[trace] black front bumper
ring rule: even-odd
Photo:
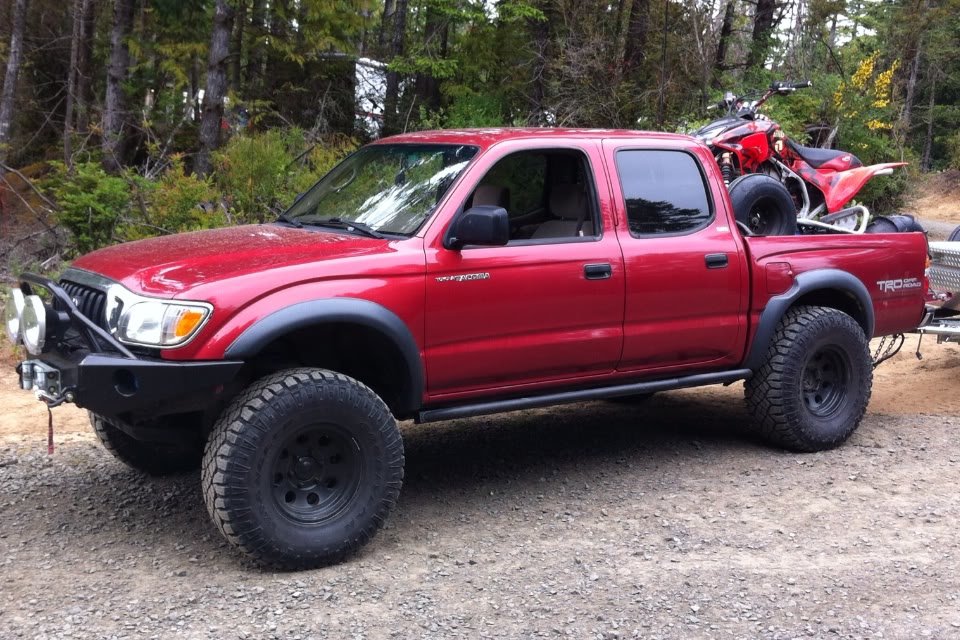
[[[39,355],[18,365],[21,388],[35,390],[40,398],[52,406],[69,401],[105,417],[118,418],[129,422],[164,415],[204,410],[217,405],[244,364],[239,361],[172,361],[137,355],[80,312],[68,294],[56,282],[31,274],[24,274],[21,279],[25,294],[30,294],[31,285],[43,287],[52,293],[59,313],[66,316],[53,342]]]
[[[57,404],[66,401],[104,416],[133,420],[203,410],[217,404],[231,381],[235,379],[243,363],[232,361],[198,362],[175,362],[150,359],[133,359],[109,355],[90,353],[75,361],[55,353],[46,353],[34,360],[29,360],[18,366],[22,387],[29,386],[24,384],[24,369],[38,362],[46,368],[55,370],[56,374],[51,378],[49,372],[45,373],[45,385],[34,387],[41,398],[49,404]],[[33,388],[37,378],[36,374],[27,377]]]

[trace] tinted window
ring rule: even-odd
[[[648,150],[628,150],[618,152],[616,156],[617,167],[624,195],[631,235],[671,234],[688,232],[700,228],[711,219],[711,211],[702,175],[694,158],[686,153],[678,151]]]

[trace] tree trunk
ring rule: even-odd
[[[400,77],[396,71],[389,70],[386,75],[386,79],[383,128],[382,134],[389,135],[400,131],[398,107],[399,103],[399,87]],[[387,62],[392,62],[404,53],[405,45],[406,23],[408,5],[407,0],[395,0],[395,6],[391,29],[390,45],[388,49]]]
[[[227,87],[227,64],[234,11],[228,0],[217,0],[216,5],[211,36],[206,85],[203,101],[200,135],[201,147],[196,159],[195,170],[198,175],[205,176],[211,171],[210,155],[212,151],[219,147],[220,141],[221,125],[224,109],[223,101]]]
[[[912,111],[922,54],[922,41],[918,40],[912,62],[906,88],[906,93],[900,126],[902,132],[905,138],[909,133],[912,124]]]
[[[716,78],[717,88],[719,88],[719,75],[726,70],[726,59],[735,18],[735,0],[728,0],[725,10],[718,39],[718,43],[714,67]]]
[[[78,56],[76,75],[77,84],[75,94],[76,130],[86,132],[89,128],[90,106],[93,102],[91,87],[91,71],[90,66],[93,55],[93,49],[96,24],[96,13],[95,8],[96,2],[85,2],[86,11],[83,16],[83,24],[81,34],[81,41]]]
[[[238,3],[236,12],[233,33],[233,42],[232,46],[233,56],[229,64],[230,72],[230,81],[231,87],[235,92],[240,93],[242,88],[242,58],[245,30],[246,26],[247,4],[246,0],[242,0]]]
[[[102,149],[103,153],[102,163],[107,172],[118,173],[122,167],[124,152],[124,140],[123,129],[126,104],[124,88],[129,72],[129,53],[128,40],[131,33],[135,8],[135,0],[115,0],[113,22],[110,47],[110,61],[108,66],[103,119]]]
[[[761,66],[765,63],[772,35],[775,20],[776,0],[757,0],[751,39],[751,44],[747,60],[747,67],[752,69]]]
[[[265,41],[267,33],[267,5],[266,0],[253,0],[250,25],[251,34],[249,41],[249,52],[246,73],[245,85],[259,97],[262,90],[265,62]]]
[[[646,57],[647,38],[649,29],[649,0],[634,0],[630,13],[624,57],[624,76],[628,77],[634,73]]]
[[[922,171],[930,171],[932,163],[932,152],[934,125],[934,113],[936,98],[936,77],[931,70],[931,81],[929,93],[928,117],[926,137],[924,147],[921,164]]]
[[[89,8],[90,0],[74,0],[70,63],[68,70],[67,89],[65,108],[63,142],[64,160],[69,171],[73,171],[72,154],[73,117],[75,104],[77,100],[77,90],[80,71],[79,64],[84,37],[85,19]]]
[[[546,79],[548,52],[550,41],[553,13],[549,11],[548,2],[541,2],[539,6],[547,19],[528,22],[532,37],[533,57],[531,68],[531,82],[530,114],[529,119],[531,124],[540,125],[545,124],[546,104]]]
[[[27,0],[15,0],[14,10],[6,69],[2,93],[0,97],[0,161],[5,162],[7,157],[7,146],[11,137],[16,93],[23,50],[23,38],[25,21],[27,9]]]
[[[424,34],[424,53],[430,59],[445,58],[447,51],[448,29],[448,21],[432,4],[427,6]],[[441,97],[440,90],[440,80],[428,74],[421,73],[416,76],[416,92],[418,103],[424,105],[430,110],[436,111],[440,106]]]

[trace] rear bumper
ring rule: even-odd
[[[218,401],[226,386],[235,378],[243,363],[234,361],[202,362],[170,362],[152,359],[135,359],[92,353],[74,361],[55,353],[45,353],[41,357],[21,363],[17,368],[22,389],[35,391],[38,397],[53,406],[69,401],[106,417],[148,417],[201,410],[211,406]]]

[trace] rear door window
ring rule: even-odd
[[[713,213],[702,171],[696,160],[688,153],[681,151],[644,149],[640,150],[621,150],[616,153],[616,163],[626,208],[630,234],[635,237],[684,234],[691,233],[704,227],[713,219]]]

